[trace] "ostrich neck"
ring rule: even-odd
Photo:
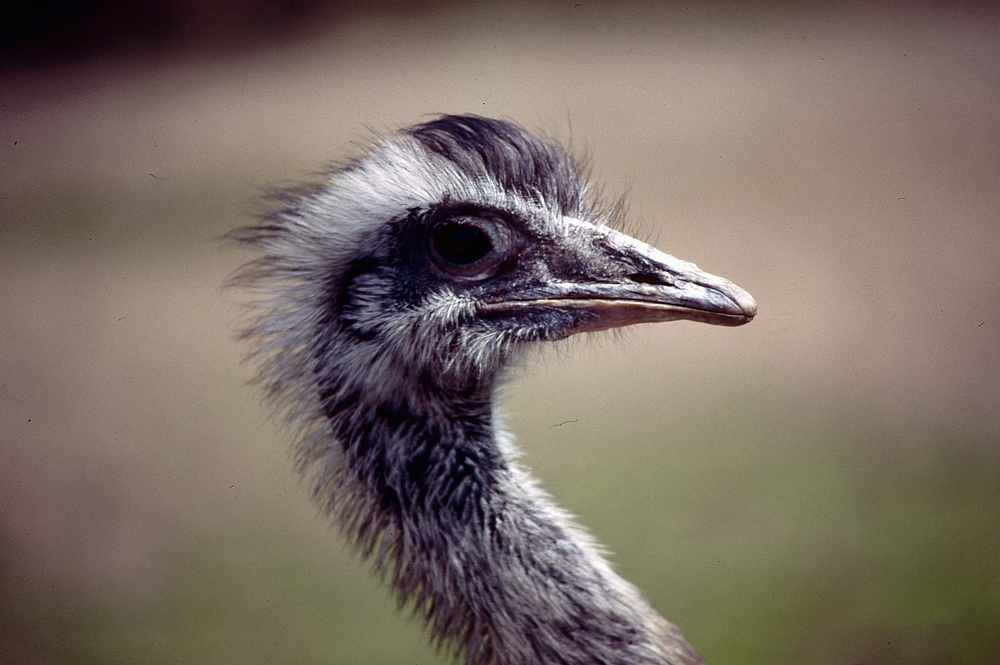
[[[673,626],[658,616],[635,589],[612,571],[588,537],[539,490],[525,469],[509,458],[501,433],[494,431],[492,386],[478,386],[460,393],[423,388],[418,408],[400,401],[366,404],[357,399],[325,404],[325,411],[342,451],[338,482],[341,522],[367,553],[376,553],[376,565],[387,572],[402,601],[413,601],[426,616],[437,640],[457,645],[470,665],[548,663],[693,664],[702,662]]]

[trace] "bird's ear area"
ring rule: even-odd
[[[558,311],[571,317],[574,322],[567,334],[597,331],[639,323],[685,319],[720,325],[733,326],[749,322],[756,314],[757,304],[748,293],[728,280],[706,273],[693,264],[673,257],[629,236],[604,226],[566,217],[564,231],[554,241],[562,246],[549,260],[549,279],[536,287],[494,299],[479,308],[483,316],[505,316],[537,311]]]

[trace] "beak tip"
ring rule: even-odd
[[[730,316],[737,317],[731,325],[742,325],[751,321],[757,313],[758,307],[756,300],[745,290],[728,280],[703,273],[700,283],[713,295],[718,307]]]
[[[747,292],[741,289],[732,295],[734,295],[734,300],[745,316],[750,320],[754,318],[758,311],[758,307],[755,299]]]
[[[757,314],[758,308],[756,301],[749,293],[734,285],[728,294],[738,312],[734,312],[738,317],[738,323],[733,323],[736,325],[743,325],[752,321]]]

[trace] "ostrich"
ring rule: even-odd
[[[298,467],[309,480],[316,500],[391,584],[401,603],[413,602],[438,645],[446,645],[470,665],[704,663],[675,626],[658,615],[637,589],[614,573],[596,542],[539,488],[518,458],[512,439],[497,423],[497,389],[523,352],[541,342],[638,323],[686,319],[733,327],[749,322],[757,311],[753,298],[740,288],[609,227],[620,207],[601,207],[590,194],[577,163],[556,141],[534,136],[513,123],[474,116],[444,116],[377,140],[358,158],[325,174],[317,185],[276,192],[260,222],[233,233],[258,254],[238,272],[233,282],[256,293],[242,338],[252,340],[261,383],[270,402],[296,432],[294,452]]]

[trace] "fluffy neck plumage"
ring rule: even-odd
[[[494,432],[492,380],[478,381],[463,389],[451,389],[420,382],[407,399],[385,397],[369,402],[363,393],[340,386],[322,395],[322,408],[339,446],[335,475],[317,489],[338,495],[330,504],[348,532],[388,575],[402,602],[411,601],[425,614],[438,641],[455,645],[469,664],[606,663],[689,665],[702,662],[673,626],[655,613],[635,588],[616,575],[601,556],[591,539],[539,489],[526,470],[515,462],[513,447],[502,432]]]

